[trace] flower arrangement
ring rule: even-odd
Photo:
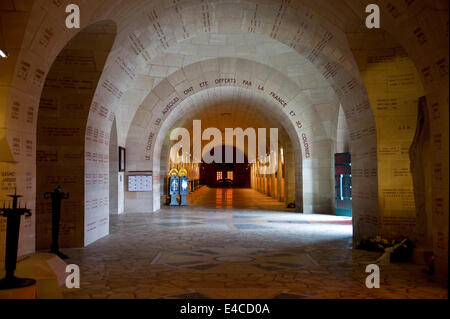
[[[390,262],[407,262],[411,261],[412,253],[414,246],[413,242],[405,236],[390,240],[384,239],[380,236],[376,236],[360,241],[357,246],[357,249],[361,249],[369,251],[380,252],[386,253],[379,259],[385,258],[389,258]]]

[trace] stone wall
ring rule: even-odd
[[[37,116],[38,92],[43,83],[42,72],[31,66],[30,60],[36,60],[36,57],[29,57],[20,60],[19,55],[24,46],[23,41],[27,33],[27,25],[29,21],[33,3],[29,2],[16,3],[9,1],[0,1],[0,47],[9,54],[8,59],[0,59],[0,200],[11,200],[7,195],[13,194],[17,187],[17,193],[24,196],[23,201],[27,202],[27,207],[34,208],[35,204],[35,160],[36,156],[35,135],[35,127]],[[35,214],[28,218],[22,218],[20,231],[19,246],[19,255],[26,255],[35,251]],[[0,261],[4,260],[6,235],[6,218],[0,217]],[[16,70],[20,72],[20,77],[15,76]]]
[[[115,38],[115,24],[110,22],[99,22],[84,29],[73,38],[59,54],[46,77],[40,100],[37,128],[37,134],[36,167],[37,171],[36,182],[36,245],[37,249],[49,248],[51,241],[51,201],[44,198],[44,193],[53,190],[56,186],[61,185],[63,192],[70,192],[70,198],[62,202],[62,208],[60,238],[60,247],[79,247],[84,245],[84,191],[84,166],[85,156],[94,158],[96,162],[108,165],[110,158],[94,153],[84,152],[86,124],[92,101],[93,96],[108,55]],[[91,182],[102,188],[109,183],[109,176],[104,174],[91,177]],[[108,145],[110,140],[108,132],[86,132],[92,138],[101,140],[103,144]],[[102,205],[109,205],[107,197]],[[97,207],[103,203],[96,203]]]
[[[412,237],[416,226],[416,211],[414,201],[414,192],[410,167],[409,151],[416,128],[418,99],[425,94],[418,72],[413,62],[406,52],[385,32],[377,32],[366,38],[365,45],[353,51],[364,80],[375,117],[377,130],[378,150],[378,184],[379,194],[378,198],[382,229],[382,235],[391,238],[403,235]],[[431,217],[431,211],[427,212]]]
[[[449,140],[448,122],[449,114],[449,31],[448,27],[449,23],[449,2],[445,0],[430,1],[424,0],[394,2],[387,0],[379,1],[380,11],[389,13],[383,16],[382,29],[388,33],[391,41],[393,40],[401,46],[411,60],[417,71],[425,93],[429,111],[430,123],[430,154],[431,175],[426,176],[430,182],[431,188],[430,192],[433,224],[433,249],[436,265],[436,271],[439,276],[448,277],[448,222],[449,156],[448,150]],[[366,0],[358,2],[346,0],[347,4],[364,20],[364,7],[372,1]],[[372,34],[377,32],[365,30],[362,34],[357,32],[355,41],[362,43],[369,42]],[[378,45],[386,41],[386,37],[382,36],[376,41]],[[417,110],[417,103],[412,107]],[[348,39],[351,44],[352,39]]]

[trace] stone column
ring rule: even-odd
[[[287,204],[291,203],[296,202],[296,196],[295,181],[296,175],[295,168],[294,155],[292,151],[293,150],[286,149],[285,152],[285,165],[286,169],[285,180],[285,201]]]
[[[283,177],[282,170],[281,154],[281,150],[280,148],[278,156],[279,160],[278,162],[277,179],[277,200],[282,201],[283,201],[282,188]]]
[[[429,144],[430,146],[429,120],[426,99],[424,96],[419,99],[418,110],[417,123],[415,135],[409,151],[410,159],[410,167],[413,181],[415,206],[416,210],[416,225],[413,239],[419,250],[428,251],[432,252],[432,236],[429,230],[431,222],[431,217],[426,205],[427,201],[427,186],[429,186],[429,181],[427,184],[426,176],[432,175],[428,172],[429,166]],[[429,202],[432,199],[428,198]]]

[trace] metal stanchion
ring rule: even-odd
[[[53,192],[47,192],[44,194],[44,198],[47,199],[51,198],[52,202],[52,242],[50,251],[58,256],[62,259],[68,259],[69,257],[59,251],[59,235],[60,223],[61,207],[61,203],[62,199],[69,199],[69,193],[61,192],[61,186],[57,186]]]
[[[0,280],[0,290],[18,288],[30,286],[36,283],[35,279],[23,278],[19,278],[14,275],[16,268],[18,248],[18,243],[21,217],[22,215],[31,216],[31,211],[25,207],[21,209],[17,199],[23,196],[17,195],[15,190],[15,195],[7,195],[13,199],[11,208],[10,203],[7,209],[4,202],[3,208],[0,208],[0,216],[3,216],[7,218],[6,244],[5,265],[6,274],[4,278]]]

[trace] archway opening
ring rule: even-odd
[[[240,183],[240,187],[248,187],[278,202],[278,208],[286,208],[288,203],[296,203],[290,206],[293,211],[302,211],[301,167],[303,162],[298,139],[294,141],[295,148],[291,139],[296,138],[296,133],[289,129],[289,123],[284,119],[280,109],[266,100],[241,89],[230,87],[206,90],[183,102],[171,116],[164,121],[160,134],[154,144],[161,147],[158,169],[161,175],[161,188],[153,190],[160,192],[161,200],[161,206],[169,202],[168,193],[168,174],[171,169],[183,167],[187,169],[189,178],[193,180],[200,179],[200,167],[206,156],[208,162],[220,163],[210,155],[218,150],[237,149],[231,156],[231,160],[226,160],[226,152],[221,154],[219,162],[240,162],[244,164],[243,169],[250,171],[250,182]],[[176,130],[185,130],[189,140],[187,149],[176,149],[182,139]],[[178,163],[171,157],[175,147]],[[220,183],[231,183],[223,180],[228,178],[222,174]],[[209,186],[217,186],[217,171],[215,184],[211,182]],[[281,172],[284,167],[286,179]],[[281,159],[280,153],[283,153],[283,162]]]
[[[216,188],[250,188],[250,164],[247,157],[238,148],[226,145],[214,147],[210,152],[213,154],[220,152],[222,155],[222,159],[221,163],[211,162],[213,163],[208,163],[203,160],[200,166],[200,179],[205,186]],[[233,160],[231,163],[227,163],[225,159],[225,153],[229,153],[233,154]],[[241,155],[244,159],[242,163],[237,160]]]
[[[168,173],[173,168],[185,168],[196,190],[199,183],[213,189],[234,188],[248,191],[234,191],[236,198],[242,198],[239,204],[240,208],[260,205],[250,199],[246,205],[243,193],[259,193],[273,201],[268,204],[269,209],[278,210],[285,210],[289,204],[290,211],[303,211],[301,181],[302,156],[298,146],[295,151],[291,140],[297,135],[287,132],[288,128],[276,108],[265,101],[254,96],[250,98],[237,89],[227,87],[220,90],[220,95],[214,90],[202,92],[196,96],[203,102],[195,103],[191,100],[182,105],[174,118],[165,120],[172,125],[164,130],[165,137],[161,147],[160,169],[162,182],[161,193],[161,206],[169,203]],[[181,135],[175,134],[176,130],[185,130],[189,140],[188,149],[177,148],[183,139]],[[217,191],[207,192],[210,197],[217,197]],[[210,101],[203,99],[205,95],[213,98]],[[172,156],[175,147],[176,159]],[[299,181],[300,187],[295,187]]]

